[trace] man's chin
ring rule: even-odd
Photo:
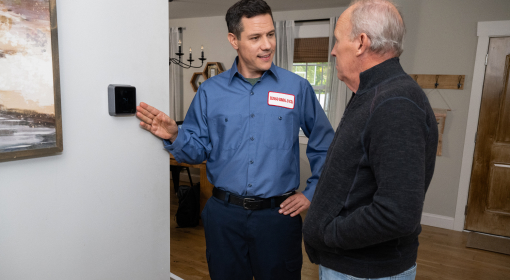
[[[267,65],[268,69],[270,68],[273,62],[273,57],[271,57],[271,59],[263,64]]]
[[[267,62],[269,63],[260,63],[257,68],[260,70],[258,71],[264,72],[270,69],[272,64],[272,62]]]

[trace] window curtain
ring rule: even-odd
[[[183,68],[173,63],[170,63],[169,68],[169,79],[170,83],[169,87],[170,91],[170,102],[169,107],[170,109],[169,116],[173,119],[177,121],[183,121],[183,82],[182,84],[183,76]],[[170,27],[170,57],[176,57],[175,53],[178,53],[178,42],[180,39],[180,33],[178,27]]]
[[[343,82],[338,79],[336,67],[336,58],[331,55],[331,52],[335,44],[334,30],[338,19],[338,17],[330,17],[329,38],[329,50],[327,83],[326,85],[325,110],[328,114],[328,118],[335,131],[345,110],[348,100],[352,93]]]
[[[282,68],[292,71],[293,60],[294,54],[294,39],[295,25],[293,20],[288,20],[284,21],[275,21],[276,41],[276,50],[274,58],[274,64]]]

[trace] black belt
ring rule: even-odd
[[[289,197],[296,193],[293,191],[280,196],[276,196],[268,198],[255,198],[243,197],[230,193],[228,200],[229,203],[240,206],[247,210],[257,210],[275,207],[279,207],[279,205]],[[213,196],[225,202],[226,195],[227,197],[227,192],[214,187],[213,190]],[[272,200],[274,204],[272,206]]]

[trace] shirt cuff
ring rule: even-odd
[[[178,153],[181,151],[184,144],[185,135],[185,131],[178,128],[178,134],[174,142],[170,142],[169,140],[165,139],[162,140],[165,149],[172,154],[177,161],[180,162]]]
[[[308,187],[302,192],[305,197],[311,202],[313,198],[315,189],[314,187],[312,191],[311,189],[313,188]]]

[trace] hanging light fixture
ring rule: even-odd
[[[192,57],[192,50],[190,46],[189,53],[189,59],[187,60],[189,64],[184,63],[181,59],[181,57],[185,54],[181,52],[181,47],[182,43],[180,39],[178,42],[178,53],[174,54],[178,56],[178,60],[177,58],[170,58],[169,63],[169,64],[173,63],[178,65],[186,69],[193,68],[200,68],[203,66],[204,62],[206,59],[204,56],[204,48],[202,44],[201,49],[201,55],[198,59],[202,61],[201,65],[199,66],[192,66],[192,62],[194,61]]]

